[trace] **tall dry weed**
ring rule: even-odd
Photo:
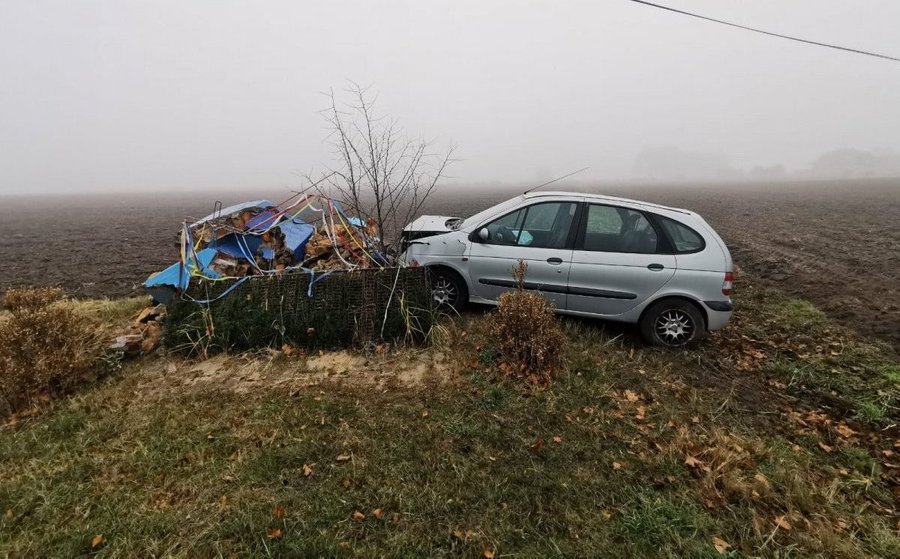
[[[104,353],[103,342],[94,323],[74,311],[72,303],[65,299],[62,290],[52,288],[8,289],[3,299],[3,305],[11,314],[0,322],[0,416],[22,410],[35,404],[39,399],[61,395],[70,392],[80,384],[95,379]]]
[[[498,306],[487,319],[487,342],[498,355],[499,368],[505,375],[523,379],[532,384],[547,384],[561,367],[563,354],[567,340],[554,314],[551,304],[541,294],[523,289],[528,265],[521,259],[512,271],[517,287],[515,291],[504,293],[498,298]]]

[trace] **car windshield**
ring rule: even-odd
[[[486,209],[467,218],[451,225],[452,229],[456,230],[476,226],[492,216],[499,214],[519,204],[524,200],[524,196],[521,195]]]

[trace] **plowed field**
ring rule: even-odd
[[[884,339],[900,350],[900,179],[760,185],[729,185],[599,188],[595,191],[686,208],[699,212],[717,229],[731,247],[736,263],[754,277],[811,300],[830,315],[863,333]],[[146,276],[177,259],[175,234],[184,216],[201,216],[211,211],[215,195],[170,195],[162,196],[96,196],[0,199],[0,290],[17,285],[59,285],[80,296],[112,296],[132,293]],[[461,189],[439,193],[425,211],[447,215],[467,215],[518,193],[514,190]],[[262,196],[258,193],[222,195],[224,204]]]

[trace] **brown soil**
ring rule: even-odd
[[[355,386],[364,386],[377,391],[425,386],[440,386],[452,378],[450,364],[443,353],[428,351],[404,351],[382,355],[365,355],[345,351],[325,352],[308,356],[287,357],[279,351],[269,353],[228,355],[222,354],[198,361],[169,356],[162,358],[143,361],[141,386],[137,390],[151,400],[168,397],[173,391],[182,394],[192,390],[223,390],[240,394],[263,393],[271,389],[293,392],[305,388],[345,383]]]
[[[867,335],[879,337],[900,350],[900,226],[900,179],[759,185],[641,186],[590,189],[597,192],[636,198],[696,210],[724,236],[738,265],[779,288],[811,300],[831,316]],[[0,221],[5,235],[0,236],[0,289],[23,285],[58,285],[79,296],[116,296],[138,292],[140,284],[150,273],[160,270],[177,259],[176,233],[184,216],[202,216],[211,211],[215,196],[196,195],[175,197],[105,197],[9,198],[0,203]],[[465,216],[513,195],[519,191],[480,189],[464,196],[440,194],[431,200],[425,212]],[[232,194],[222,195],[225,205],[245,199],[264,197],[260,193]]]

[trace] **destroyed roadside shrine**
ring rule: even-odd
[[[143,285],[158,303],[168,303],[176,296],[185,296],[193,277],[214,281],[242,280],[250,277],[296,271],[309,274],[311,284],[324,278],[333,271],[384,267],[390,264],[389,259],[375,248],[380,234],[374,222],[348,215],[337,201],[323,196],[296,194],[278,205],[266,200],[251,201],[220,209],[194,223],[184,222],[179,234],[180,260],[166,269],[151,275]],[[231,284],[232,289],[239,285],[239,281]]]
[[[348,214],[338,202],[323,195],[296,195],[277,205],[267,200],[252,201],[217,210],[200,220],[184,222],[178,235],[179,261],[148,278],[143,286],[152,295],[157,312],[153,321],[137,321],[117,343],[126,354],[149,353],[161,342],[171,350],[191,354],[273,347],[335,348],[353,346],[363,347],[395,341],[417,342],[424,339],[434,319],[427,273],[423,268],[404,266],[379,250],[382,235],[374,221]],[[165,322],[160,340],[156,322]]]

